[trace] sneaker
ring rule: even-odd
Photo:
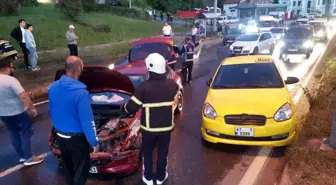
[[[24,166],[30,166],[38,164],[43,162],[44,160],[44,158],[41,158],[39,157],[34,156],[24,162]]]
[[[30,70],[34,71],[37,71],[42,70],[38,67],[33,68]]]
[[[147,185],[154,185],[154,184],[153,180],[148,180],[144,177],[146,176],[142,176],[142,181]]]
[[[156,180],[156,184],[158,185],[162,185],[167,179],[168,177],[168,173],[166,173],[166,175],[164,179],[165,180],[159,181],[160,180]]]
[[[26,160],[27,159],[21,158],[19,159],[19,163],[24,163]]]

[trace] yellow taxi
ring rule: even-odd
[[[218,68],[213,78],[207,81],[207,85],[210,87],[203,107],[202,124],[201,130],[203,139],[207,142],[214,143],[221,143],[239,145],[268,146],[285,146],[291,144],[295,137],[296,131],[296,113],[295,106],[286,85],[298,83],[299,79],[295,77],[288,77],[285,81],[282,77],[280,71],[273,61],[271,56],[265,56],[257,55],[255,56],[245,56],[228,58],[224,60]]]

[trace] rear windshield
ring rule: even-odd
[[[259,37],[259,34],[247,34],[249,35],[244,35],[240,36],[237,40],[240,41],[257,41]]]
[[[214,80],[212,88],[215,89],[225,89],[246,88],[283,88],[284,86],[283,82],[279,73],[277,69],[273,63],[253,63],[251,64],[247,64],[225,65],[221,66]]]
[[[312,35],[311,31],[307,28],[290,28],[290,29],[286,31],[284,38],[287,39],[309,39]]]
[[[283,33],[284,31],[284,29],[282,28],[273,28],[269,31],[271,31],[271,33]]]
[[[172,53],[173,48],[170,44],[164,43],[155,42],[151,43],[147,43],[141,44],[135,46],[130,49],[130,54],[129,54],[131,63],[133,61],[145,60],[149,54],[154,53],[158,53],[162,55],[167,60],[169,60],[171,56],[171,51]]]

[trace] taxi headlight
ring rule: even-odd
[[[304,41],[303,45],[305,48],[309,48],[313,46],[313,42],[310,40],[309,40],[305,42]]]
[[[280,47],[284,47],[285,45],[286,44],[282,41],[280,41],[278,45]]]
[[[111,64],[107,67],[111,70],[113,70],[115,67],[115,65],[113,64]]]
[[[288,103],[285,104],[275,113],[274,118],[275,121],[280,122],[288,120],[292,117],[292,112],[291,105]]]
[[[203,108],[203,112],[204,116],[210,119],[215,119],[217,118],[217,114],[213,107],[208,103],[205,103]]]

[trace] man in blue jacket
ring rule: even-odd
[[[52,121],[57,134],[57,138],[61,152],[61,157],[68,179],[69,185],[84,185],[86,182],[90,167],[90,155],[89,151],[92,146],[96,153],[99,149],[98,138],[96,134],[95,124],[88,91],[86,85],[78,80],[83,70],[83,61],[79,58],[71,55],[66,61],[66,75],[64,75],[57,81],[52,84],[49,89],[49,110]]]

